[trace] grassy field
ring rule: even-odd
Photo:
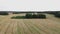
[[[47,15],[47,19],[11,19],[12,16],[16,16],[20,15],[21,16],[26,14],[15,14],[13,15],[12,13],[11,15],[3,16],[0,15],[0,34],[60,34],[60,19],[59,18],[55,18],[53,15],[45,14]]]

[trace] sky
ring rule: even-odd
[[[0,0],[0,11],[60,11],[60,0]]]

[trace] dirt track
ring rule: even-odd
[[[60,20],[57,18],[52,18],[53,16],[52,17],[48,17],[48,14],[47,17],[49,18],[45,19],[10,19],[11,16],[16,16],[14,15],[10,15],[6,16],[0,16],[0,34],[60,34]],[[50,14],[50,16],[51,16],[51,15]]]

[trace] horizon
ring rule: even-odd
[[[60,12],[60,11],[0,11],[1,12]]]

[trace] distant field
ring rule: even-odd
[[[16,16],[20,15],[21,16],[26,14],[15,14],[13,15],[12,13],[11,15],[3,16],[0,15],[0,34],[60,34],[60,19],[59,18],[55,18],[53,15],[45,14],[47,15],[47,19],[11,19],[12,16]]]

